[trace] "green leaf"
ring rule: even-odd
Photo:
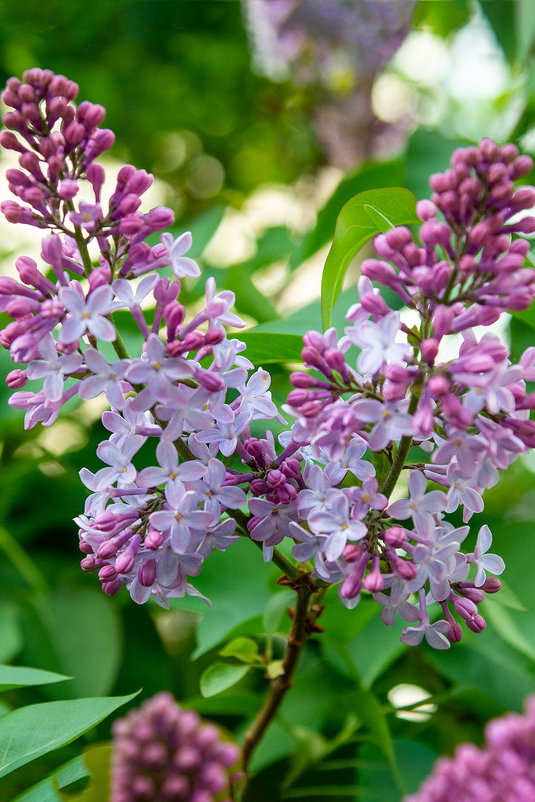
[[[97,724],[121,706],[129,702],[138,695],[139,691],[126,696],[82,699],[51,702],[27,706],[14,711],[0,718],[0,742],[3,746],[0,755],[0,778],[38,757],[72,741]]]
[[[295,334],[285,334],[255,331],[240,332],[237,336],[247,347],[244,355],[256,365],[297,361],[301,363],[301,352],[303,348],[303,341],[302,336]]]
[[[324,330],[331,325],[333,307],[342,287],[344,277],[350,262],[367,241],[377,234],[386,231],[395,226],[420,222],[415,210],[416,200],[412,193],[402,188],[386,188],[362,192],[346,203],[339,215],[336,227],[333,244],[327,257],[322,277],[322,317]]]
[[[197,647],[193,656],[194,660],[222,641],[227,634],[246,621],[262,614],[266,603],[271,595],[270,587],[268,582],[270,571],[262,562],[262,555],[252,542],[245,539],[241,539],[232,546],[232,565],[228,562],[229,555],[219,551],[213,552],[196,581],[196,587],[211,599],[213,606],[204,612],[197,630]],[[180,609],[182,600],[171,600],[171,606],[175,609]],[[250,628],[247,633],[242,632],[234,634],[252,634]]]
[[[103,802],[109,798],[110,784],[110,774],[112,751],[111,745],[107,744],[104,744],[91,747],[84,751],[83,759],[90,776],[90,781],[88,787],[78,794],[67,796],[60,793],[60,798],[66,802]]]
[[[0,662],[7,662],[13,658],[20,650],[23,644],[23,640],[18,615],[18,611],[16,606],[12,604],[0,604]]]
[[[89,772],[84,762],[84,758],[80,755],[65,764],[54,771],[50,776],[18,795],[12,802],[59,802],[60,798],[56,789],[62,789],[67,787],[75,782],[88,776]]]
[[[363,164],[353,173],[342,180],[318,215],[316,224],[313,230],[307,235],[299,252],[292,256],[292,266],[298,266],[294,263],[298,257],[300,263],[314,254],[333,237],[340,209],[357,194],[372,187],[376,189],[383,187],[389,187],[403,182],[403,163],[401,159],[382,162],[371,162]]]
[[[226,663],[216,662],[208,667],[201,676],[200,681],[200,688],[201,692],[204,697],[210,697],[218,694],[231,687],[241,680],[249,672],[250,666],[244,665],[239,666],[231,665]]]
[[[59,682],[73,678],[51,672],[33,668],[16,666],[0,665],[0,691],[5,691],[13,688],[38,685]]]
[[[515,15],[517,46],[517,56],[520,62],[525,62],[533,53],[535,38],[535,9],[532,0],[518,0],[515,4]]]
[[[257,661],[259,656],[258,644],[250,638],[244,637],[237,637],[230,641],[219,653],[221,656],[230,657],[234,657],[245,663],[253,663]]]
[[[466,139],[447,139],[434,130],[417,129],[410,138],[407,147],[403,185],[410,189],[418,199],[429,197],[431,191],[429,185],[429,175],[438,172],[444,172],[448,167],[454,149],[472,144]]]
[[[263,620],[265,631],[268,636],[274,635],[278,631],[283,616],[286,611],[287,607],[291,606],[295,604],[295,592],[290,590],[285,590],[276,593],[269,599],[264,612]]]
[[[74,677],[66,693],[74,698],[82,696],[105,696],[111,689],[119,667],[122,651],[122,637],[116,609],[102,593],[97,590],[70,590],[55,592],[49,596],[48,603],[40,608],[41,617],[57,658],[57,666],[60,671]],[[99,622],[93,626],[87,626],[86,621]],[[37,662],[38,655],[34,654],[31,662]]]
[[[372,452],[371,459],[376,472],[376,479],[379,487],[381,487],[389,472],[391,466],[389,461],[385,454],[380,452]]]
[[[505,643],[492,626],[488,625],[483,635],[473,635],[468,632],[464,633],[462,648],[440,651],[429,649],[426,653],[429,660],[445,675],[456,683],[476,688],[498,702],[505,708],[520,711],[524,699],[535,691],[535,681],[531,661]]]
[[[387,721],[386,716],[377,698],[371,691],[365,690],[359,690],[350,694],[346,698],[346,705],[347,709],[353,711],[361,722],[367,729],[375,742],[395,769],[395,759],[393,745],[389,727]]]
[[[495,599],[491,597],[486,600],[483,612],[488,621],[492,622],[493,626],[506,643],[535,662],[535,648],[530,641],[520,630],[517,626],[513,612],[501,605],[499,599]]]
[[[386,627],[378,614],[363,627],[356,638],[347,645],[347,650],[358,672],[365,687],[370,687],[373,683],[400,655],[407,647],[399,640],[402,630],[405,625],[398,616],[398,620],[390,627]]]
[[[471,16],[471,6],[467,0],[450,0],[446,3],[441,0],[427,0],[424,2],[418,3],[416,7],[413,22],[413,26],[418,30],[423,28],[428,29],[439,36],[446,37],[466,24]]]

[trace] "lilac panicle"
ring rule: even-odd
[[[172,212],[161,207],[141,214],[140,199],[153,177],[127,164],[121,169],[107,207],[101,202],[105,172],[95,159],[113,142],[113,135],[100,127],[105,109],[89,103],[74,105],[77,85],[46,70],[29,70],[22,81],[10,78],[3,99],[9,108],[0,144],[19,153],[20,169],[8,171],[8,182],[17,200],[1,206],[8,219],[45,229],[42,258],[52,271],[23,256],[15,261],[20,280],[0,277],[0,307],[11,319],[0,335],[16,366],[7,377],[13,407],[26,411],[25,426],[53,425],[66,401],[105,394],[111,406],[101,418],[110,435],[96,449],[102,467],[79,472],[90,494],[77,520],[83,571],[96,574],[108,596],[126,587],[136,604],[200,594],[191,583],[214,548],[225,552],[241,535],[259,543],[268,561],[279,543],[290,537],[294,558],[325,584],[339,584],[340,601],[353,608],[366,593],[382,607],[382,620],[390,626],[399,614],[407,623],[402,642],[444,648],[463,637],[459,619],[475,633],[486,627],[477,607],[487,593],[499,590],[504,561],[491,551],[492,533],[483,523],[472,551],[465,548],[471,515],[483,511],[483,494],[516,457],[535,445],[534,401],[524,382],[535,379],[535,349],[531,348],[512,366],[507,347],[492,333],[477,336],[473,326],[493,324],[506,309],[526,309],[535,295],[535,270],[523,265],[529,245],[523,235],[535,230],[535,218],[523,213],[535,203],[535,189],[513,185],[530,171],[533,162],[511,145],[500,147],[489,140],[454,153],[449,171],[431,177],[432,200],[417,204],[422,223],[418,237],[402,226],[375,238],[378,258],[365,260],[359,282],[359,301],[348,310],[344,337],[333,330],[305,333],[302,355],[307,371],[295,371],[285,412],[295,420],[275,441],[267,422],[284,420],[270,396],[270,373],[251,364],[239,339],[229,336],[225,327],[243,325],[233,310],[234,295],[207,279],[205,305],[191,318],[180,301],[181,280],[198,276],[198,266],[187,256],[192,236],[163,234],[161,244],[149,247],[146,236],[172,223]],[[129,355],[113,320],[117,309],[128,309],[139,332],[139,351]],[[401,312],[391,309],[372,280],[395,291],[420,322],[409,329]],[[391,497],[403,469],[408,470],[408,492]],[[441,356],[451,335],[458,335],[454,357]],[[95,202],[78,202],[78,192],[85,184]],[[455,526],[446,516],[461,510],[464,526]],[[104,342],[118,357],[110,362],[100,349]],[[266,435],[255,438],[252,427],[263,421]],[[420,445],[419,461],[411,463],[411,444]],[[435,622],[431,604],[444,616]],[[158,271],[170,268],[172,280]]]
[[[217,727],[203,722],[195,712],[180,708],[170,693],[162,692],[146,701],[137,709],[130,711],[127,716],[114,722],[110,802],[210,802],[215,799],[230,802],[232,777],[231,770],[239,755],[238,746],[223,740]]]
[[[452,758],[442,758],[438,760],[430,776],[426,779],[417,793],[405,797],[405,802],[458,802],[465,799],[474,802],[533,802],[535,798],[535,698],[531,697],[526,702],[524,714],[509,713],[488,723],[485,730],[485,743],[481,749],[472,744],[463,744],[457,748]]]

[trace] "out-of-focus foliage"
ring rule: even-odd
[[[313,296],[280,319],[290,283],[301,277],[300,289],[314,281],[319,298],[320,274],[307,272],[318,253],[323,261],[341,209],[350,198],[368,189],[402,185],[421,199],[427,192],[427,175],[445,168],[451,152],[468,131],[455,128],[447,114],[420,128],[417,117],[403,113],[398,124],[409,134],[405,148],[336,176],[322,203],[313,197],[320,184],[311,178],[326,161],[314,136],[310,97],[289,82],[274,83],[253,73],[240,3],[233,0],[117,0],[0,2],[0,70],[4,79],[37,64],[64,73],[81,84],[81,96],[108,107],[107,123],[118,135],[113,155],[155,172],[165,182],[164,197],[190,225],[205,274],[237,294],[237,308],[255,327],[245,335],[254,362],[271,365],[273,397],[282,402],[287,392],[288,363],[298,361],[302,332],[321,326],[320,304]],[[77,476],[81,466],[96,469],[95,447],[102,438],[95,404],[73,407],[52,431],[23,432],[21,416],[7,406],[8,390],[0,386],[1,483],[0,519],[0,662],[75,677],[70,682],[29,685],[20,672],[2,674],[1,715],[22,707],[93,697],[125,696],[142,688],[141,699],[167,688],[182,702],[241,737],[266,693],[265,669],[255,655],[267,655],[268,671],[276,672],[291,621],[286,610],[294,595],[276,584],[278,569],[263,564],[253,543],[241,542],[232,549],[232,558],[214,552],[199,578],[197,587],[214,601],[211,609],[192,599],[176,601],[168,613],[153,606],[137,607],[126,597],[104,598],[91,576],[80,572],[73,517],[83,509],[85,492]],[[438,753],[450,753],[461,740],[480,741],[483,722],[507,709],[520,710],[525,696],[535,692],[535,587],[528,569],[535,558],[535,459],[518,462],[487,495],[485,513],[473,518],[474,530],[488,522],[507,567],[504,592],[484,603],[488,627],[483,635],[466,635],[454,651],[435,652],[425,646],[410,651],[399,642],[399,628],[384,629],[376,605],[363,600],[353,612],[342,607],[331,590],[320,623],[326,629],[309,641],[291,691],[252,762],[257,775],[248,792],[248,802],[333,798],[348,802],[396,801],[419,785]],[[418,2],[415,14],[416,34],[431,33],[447,48],[474,17],[488,25],[511,81],[502,96],[489,99],[483,111],[511,107],[503,137],[533,149],[535,8],[530,0],[469,2]],[[60,793],[82,792],[92,765],[105,773],[107,756],[93,745],[110,735],[106,721],[79,740],[36,758],[0,780],[0,801],[57,802]],[[282,196],[298,206],[291,221],[273,217],[273,208],[257,224],[249,193],[266,183],[298,184]],[[510,328],[512,355],[535,341],[535,315],[530,311],[514,317]],[[227,259],[233,235],[228,207],[241,207],[250,251]],[[352,291],[345,290],[334,307],[331,319],[341,332]],[[423,82],[404,80],[414,98],[437,97]],[[188,303],[194,305],[205,291],[201,279],[184,287]],[[205,248],[213,237],[228,228],[218,247]],[[8,239],[0,243],[2,253],[14,250]],[[9,361],[2,351],[0,365],[4,374]],[[89,745],[87,762],[76,756]]]

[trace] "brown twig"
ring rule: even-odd
[[[261,739],[265,731],[275,716],[287,691],[292,687],[294,674],[302,650],[310,633],[315,630],[315,619],[321,614],[322,608],[319,599],[317,604],[310,606],[311,598],[319,592],[308,582],[303,577],[303,581],[296,588],[297,593],[296,606],[292,618],[292,623],[282,663],[282,673],[271,681],[270,691],[262,707],[245,735],[242,748],[243,767],[246,770],[254,751]],[[321,589],[319,595],[324,593],[326,589]]]

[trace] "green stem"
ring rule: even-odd
[[[380,488],[380,492],[389,498],[395,487],[413,441],[412,435],[404,435],[401,439],[397,452],[389,472]],[[417,395],[413,394],[410,400],[408,414],[412,415],[416,410],[419,399]]]
[[[78,247],[85,271],[88,278],[93,269],[88,249],[80,227],[75,226],[74,231],[74,238]]]
[[[111,316],[115,327],[116,335],[116,339],[112,344],[116,352],[120,359],[130,359],[128,352],[120,335],[118,329],[113,320],[113,316]]]
[[[44,595],[48,593],[49,589],[45,580],[35,564],[13,536],[4,527],[0,527],[0,547],[32,589],[39,595]]]

